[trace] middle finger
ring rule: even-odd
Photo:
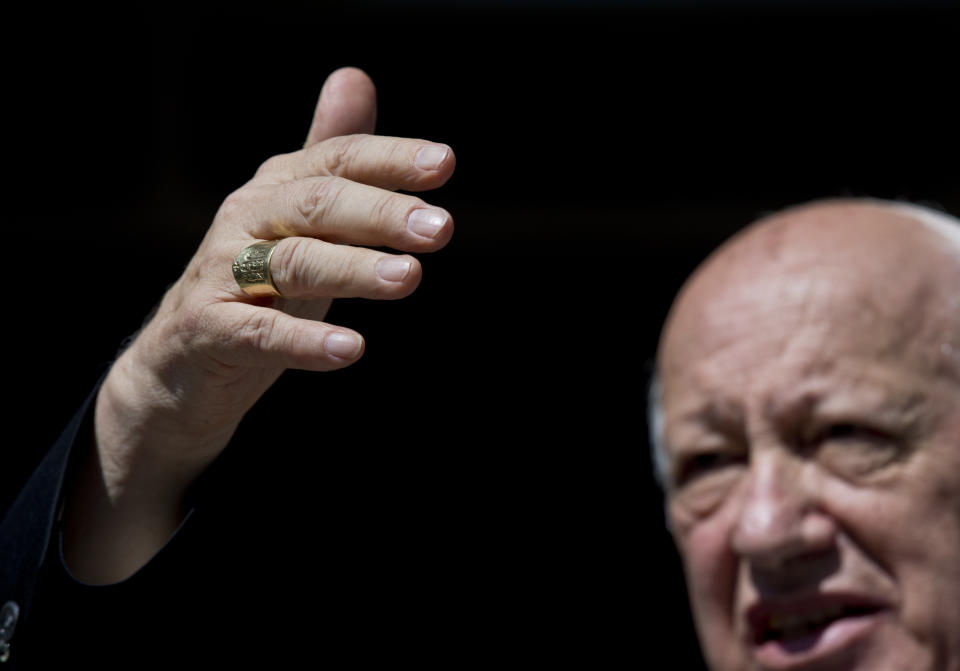
[[[443,247],[453,234],[453,221],[447,210],[429,205],[417,197],[401,194],[335,177],[317,177],[279,185],[257,188],[238,205],[243,209],[250,236],[262,239],[299,236],[316,238],[328,241],[370,246],[385,246],[405,251],[432,251]]]

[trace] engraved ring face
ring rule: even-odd
[[[242,290],[250,296],[257,297],[282,296],[274,285],[270,272],[270,259],[279,240],[258,242],[247,247],[238,254],[233,263],[233,272],[235,279]]]

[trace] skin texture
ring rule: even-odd
[[[304,150],[267,159],[253,178],[226,199],[186,271],[164,296],[156,314],[113,365],[95,401],[95,442],[82,460],[66,495],[63,516],[64,555],[69,569],[81,581],[98,585],[124,580],[148,562],[184,519],[187,488],[224,449],[244,414],[287,368],[327,371],[351,365],[362,355],[364,344],[359,333],[322,322],[334,297],[401,298],[417,289],[422,267],[414,256],[371,250],[367,246],[419,253],[438,250],[449,241],[454,226],[450,214],[415,197],[394,191],[426,191],[443,185],[454,171],[455,157],[448,146],[424,140],[372,136],[376,113],[375,86],[363,71],[346,67],[331,74],[322,89]],[[284,299],[254,299],[241,292],[232,275],[233,258],[255,241],[281,239],[271,261],[271,274]]]
[[[870,201],[827,201],[796,208],[758,222],[714,253],[685,285],[672,309],[661,340],[659,370],[663,386],[664,434],[669,455],[668,518],[684,564],[696,626],[709,664],[715,670],[781,669],[960,670],[960,355],[960,259],[956,247],[903,209]],[[830,608],[844,608],[844,616],[806,638],[792,630],[789,645],[758,642],[767,626],[787,626],[771,618],[801,614],[810,619]]]

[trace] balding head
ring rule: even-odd
[[[709,664],[719,670],[818,666],[855,669],[960,669],[960,477],[960,229],[945,215],[911,205],[863,200],[831,200],[802,205],[764,218],[731,239],[702,264],[679,293],[662,334],[658,363],[661,413],[651,424],[662,431],[668,518],[684,563],[695,619]]]
[[[732,345],[742,331],[763,328],[790,330],[789,318],[813,321],[806,310],[816,308],[829,311],[831,332],[839,318],[849,329],[874,330],[883,322],[887,349],[897,353],[905,338],[930,347],[925,353],[932,364],[960,374],[960,221],[941,212],[909,203],[861,199],[832,199],[800,205],[762,218],[722,245],[698,268],[679,293],[663,330],[656,374],[649,400],[651,435],[658,478],[666,485],[669,465],[663,445],[661,375],[679,357],[682,362],[688,348],[709,335],[713,347],[719,334],[727,333]],[[926,339],[915,338],[918,327],[928,332]]]
[[[724,245],[701,266],[681,292],[666,325],[661,343],[661,366],[670,367],[676,357],[684,358],[693,342],[709,335],[711,347],[734,343],[715,342],[718,335],[726,333],[733,340],[745,329],[767,328],[786,329],[784,318],[798,320],[792,327],[820,328],[825,319],[848,322],[848,328],[884,328],[889,349],[905,345],[905,340],[916,340],[918,327],[948,343],[955,337],[960,322],[955,314],[960,302],[960,237],[941,219],[916,208],[873,201],[823,201],[786,210],[761,220]]]

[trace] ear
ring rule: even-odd
[[[332,137],[360,133],[374,133],[376,118],[376,89],[370,77],[360,69],[347,67],[336,70],[330,74],[323,86],[317,104],[305,147]]]

